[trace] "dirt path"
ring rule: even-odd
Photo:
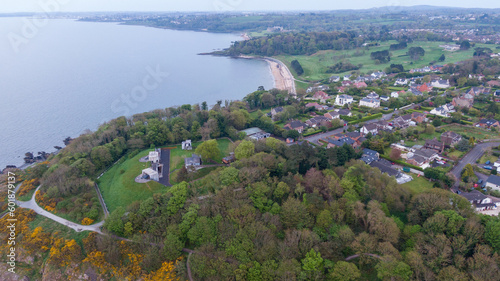
[[[96,232],[100,234],[103,234],[100,228],[104,225],[104,221],[91,225],[81,225],[67,220],[57,216],[45,210],[39,206],[36,202],[35,198],[37,193],[41,186],[39,186],[36,190],[31,199],[31,200],[26,202],[16,201],[17,206],[35,211],[37,214],[41,215],[61,224],[73,229],[77,232],[87,231],[91,231]]]

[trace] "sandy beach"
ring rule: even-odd
[[[274,78],[274,88],[281,90],[286,90],[292,95],[296,95],[295,79],[290,71],[286,65],[280,61],[276,59],[268,57],[255,57],[242,55],[238,58],[251,59],[261,59],[266,61],[269,65],[272,74]]]

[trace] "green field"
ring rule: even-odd
[[[409,188],[411,192],[415,195],[426,191],[432,188],[433,187],[433,183],[429,181],[424,177],[423,176],[417,177],[417,175],[415,174],[410,174],[413,178],[413,180],[407,183],[400,185]]]
[[[150,164],[139,162],[140,158],[147,155],[152,150],[147,150],[142,152],[130,159],[125,157],[125,161],[118,163],[110,169],[100,178],[99,187],[106,204],[110,212],[119,207],[126,207],[135,201],[141,201],[150,198],[153,194],[166,192],[168,188],[159,183],[153,181],[143,184],[136,183],[135,178]]]
[[[364,47],[352,50],[341,50],[343,51],[330,50],[320,51],[315,54],[310,56],[304,55],[297,56],[285,55],[276,56],[276,58],[284,62],[290,69],[296,78],[314,81],[325,79],[333,75],[343,75],[350,72],[339,73],[335,74],[331,73],[326,73],[328,66],[332,66],[341,61],[346,60],[355,65],[364,64],[360,70],[361,74],[379,70],[383,70],[391,64],[403,64],[406,70],[427,66],[432,61],[436,61],[443,53],[446,58],[444,62],[437,62],[443,65],[457,62],[472,58],[474,52],[474,48],[464,51],[451,52],[445,51],[438,46],[447,43],[443,42],[434,42],[420,41],[409,44],[407,48],[402,50],[391,51],[391,62],[384,64],[376,64],[370,57],[371,53],[377,51],[388,50],[390,45],[398,42],[394,41],[381,42],[381,46],[371,47],[367,51]],[[421,46],[425,51],[425,56],[412,64],[410,58],[405,55],[409,48]],[[302,76],[298,77],[294,71],[290,66],[291,60],[297,59],[301,64],[305,72]],[[480,44],[476,44],[476,47],[491,47],[491,45]]]
[[[489,131],[485,129],[474,127],[466,127],[462,125],[453,124],[449,125],[441,126],[440,128],[447,131],[452,131],[456,133],[461,135],[465,135],[469,138],[470,137],[474,137],[478,140],[491,139],[498,139],[500,138],[500,134],[497,132]]]
[[[175,170],[180,169],[184,164],[184,158],[191,157],[195,150],[198,145],[202,143],[200,140],[200,142],[196,142],[192,144],[194,149],[190,151],[182,150],[182,148],[179,144],[175,149],[170,150],[170,170],[171,172]],[[228,156],[229,150],[229,146],[231,142],[227,139],[218,139],[217,141],[221,153],[219,155],[216,159],[212,159],[220,163],[222,162],[222,158]]]

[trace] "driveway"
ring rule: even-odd
[[[163,164],[163,177],[159,179],[159,182],[164,185],[168,187],[172,186],[170,183],[169,179],[170,171],[170,149],[162,149],[161,154],[161,159],[160,163]]]
[[[17,201],[16,199],[16,203],[19,207],[34,210],[37,214],[41,215],[61,224],[73,229],[77,232],[87,231],[91,231],[96,232],[100,234],[103,234],[100,228],[104,225],[104,221],[91,225],[80,225],[57,216],[49,212],[38,206],[35,200],[36,192],[40,189],[40,185],[36,190],[32,197],[30,201],[25,202]]]

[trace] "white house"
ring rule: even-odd
[[[490,175],[487,180],[486,183],[486,188],[490,188],[493,190],[495,190],[500,191],[500,177],[495,175]]]
[[[340,81],[340,77],[338,76],[331,76],[329,82],[332,83],[338,82]]]
[[[395,81],[394,86],[400,86],[407,85],[408,83],[408,79],[404,78],[399,78]]]
[[[386,96],[381,96],[380,99],[382,101],[389,101],[390,98]]]
[[[185,140],[187,141],[183,141],[182,144],[182,150],[192,150],[192,141],[190,140]]]
[[[391,97],[396,98],[400,97],[399,96],[399,92],[395,91],[393,92],[391,92]]]
[[[360,130],[360,132],[364,135],[366,135],[370,133],[373,135],[377,135],[378,131],[378,126],[375,124],[371,123],[363,126]]]
[[[372,92],[366,96],[366,98],[373,99],[378,99],[379,97],[379,95],[377,93],[373,92]]]
[[[148,161],[152,162],[153,163],[159,163],[159,157],[160,159],[159,152],[155,151],[151,151],[150,153],[149,151]]]
[[[431,86],[437,88],[445,89],[450,87],[449,80],[446,80],[439,79],[431,81]]]
[[[144,179],[148,179],[156,181],[159,181],[159,173],[156,171],[150,168],[149,168],[142,170],[142,176]]]
[[[492,201],[492,199],[487,196],[476,190],[473,191],[469,193],[465,193],[459,194],[463,197],[467,199],[470,203],[474,205],[476,211],[482,211],[486,210],[497,209],[497,205]]]
[[[380,100],[371,98],[365,98],[361,99],[359,104],[360,106],[364,106],[372,108],[376,108],[380,107]]]
[[[337,95],[336,99],[335,100],[335,104],[339,106],[344,106],[346,104],[351,104],[355,101],[354,100],[352,96],[341,94],[343,95]]]
[[[448,117],[452,116],[449,114],[452,113],[457,112],[454,110],[454,106],[450,104],[447,104],[440,107],[432,109],[430,112],[430,114],[432,114],[443,117]]]

